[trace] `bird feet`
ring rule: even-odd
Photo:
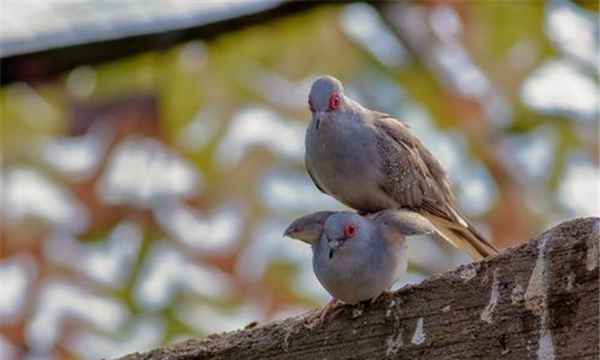
[[[328,315],[336,313],[339,308],[343,306],[343,303],[333,297],[326,306],[319,310],[314,313],[307,318],[307,323],[311,324],[315,323],[321,324],[326,322]]]
[[[375,304],[377,301],[386,299],[390,299],[394,297],[395,292],[391,290],[384,290],[382,293],[372,299],[371,298],[370,305],[371,305]]]

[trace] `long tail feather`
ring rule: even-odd
[[[457,248],[467,253],[473,258],[477,260],[492,255],[498,254],[498,250],[492,245],[486,241],[484,237],[475,230],[474,227],[465,220],[461,218],[461,223],[451,221],[445,218],[425,212],[423,215],[435,226],[438,231],[437,235]]]

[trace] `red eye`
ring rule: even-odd
[[[315,112],[315,111],[311,98],[308,98],[308,102],[309,108],[311,112]]]
[[[338,109],[340,105],[341,100],[340,95],[339,93],[334,93],[330,96],[329,101],[329,110],[333,111]]]
[[[356,225],[352,222],[351,222],[347,224],[344,229],[344,238],[347,239],[351,238],[352,237],[356,234]]]

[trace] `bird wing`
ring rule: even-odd
[[[389,229],[394,233],[398,233],[404,236],[419,235],[431,234],[436,232],[436,229],[430,221],[425,217],[413,211],[390,209],[381,211],[372,215],[373,220],[377,223],[379,227],[383,227]]]
[[[402,207],[415,208],[420,208],[439,216],[453,220],[455,219],[454,213],[448,208],[455,203],[450,187],[448,178],[445,171],[441,165],[425,147],[418,138],[412,135],[405,124],[385,114],[376,113],[373,123],[376,130],[377,145],[382,159],[382,174],[384,175],[380,181],[380,187]]]
[[[490,255],[497,254],[498,250],[485,239],[457,210],[447,175],[441,164],[434,157],[431,153],[415,136],[411,134],[406,125],[386,114],[376,113],[373,123],[376,129],[378,146],[382,161],[382,171],[384,175],[380,182],[380,187],[402,207],[408,208],[417,211],[427,218],[439,231],[438,235],[457,247],[464,250],[476,259]]]

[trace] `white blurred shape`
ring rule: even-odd
[[[143,265],[140,278],[137,282],[133,293],[135,301],[144,308],[154,310],[163,309],[169,305],[172,299],[179,290],[196,295],[212,298],[222,298],[231,295],[234,290],[232,279],[217,268],[201,265],[188,259],[176,249],[164,242],[160,242],[152,247]]]
[[[455,10],[451,7],[447,5],[439,5],[432,7],[430,15],[430,21],[432,29],[438,37],[444,41],[454,41],[459,35],[462,28],[461,20]]]
[[[70,333],[65,345],[82,359],[102,359],[117,358],[132,353],[149,351],[158,346],[161,342],[165,334],[165,324],[163,319],[155,317],[146,316],[132,321],[126,327],[127,329],[111,336],[92,331],[87,330]]]
[[[27,324],[25,333],[28,345],[35,351],[44,351],[52,348],[60,339],[66,321],[70,319],[78,319],[101,331],[113,333],[117,331],[122,324],[126,322],[129,314],[125,306],[119,301],[102,297],[66,281],[53,279],[44,283],[41,288],[37,305],[32,318]]]
[[[562,52],[580,61],[590,67],[593,71],[597,71],[599,45],[598,20],[598,16],[581,8],[570,2],[560,1],[550,2],[547,6],[547,13],[545,25],[545,29],[549,37]]]
[[[200,41],[192,41],[184,45],[182,50],[179,55],[179,64],[183,70],[192,73],[197,73],[203,69],[208,57],[208,50],[204,43]]]
[[[404,108],[402,117],[411,128],[411,132],[421,140],[425,145],[440,162],[448,172],[451,178],[460,173],[464,159],[464,155],[466,152],[464,142],[465,142],[463,134],[451,132],[442,132],[432,124],[431,118],[424,108],[416,105],[407,104]]]
[[[3,336],[0,336],[0,358],[4,360],[15,360],[19,359],[19,355],[18,357],[19,352],[16,346],[9,340]]]
[[[404,106],[410,106],[409,99],[401,85],[391,78],[387,74],[376,71],[363,70],[357,80],[345,87],[345,92],[354,99],[372,108],[382,111],[386,111],[392,114],[397,114],[399,118],[403,118]],[[355,92],[353,84],[357,84]]]
[[[279,106],[285,106],[291,109],[306,109],[308,115],[307,95],[312,82],[308,79],[298,83],[293,82],[281,75],[275,72],[267,70],[260,71],[260,81],[254,83],[252,86],[260,88],[263,95],[273,103]]]
[[[273,262],[282,261],[294,264],[298,267],[298,272],[291,284],[291,290],[300,296],[325,301],[330,297],[318,281],[312,270],[312,250],[308,245],[300,241],[283,236],[283,231],[293,221],[289,218],[285,221],[277,219],[265,221],[258,224],[253,232],[249,245],[243,249],[238,258],[235,269],[237,276],[247,282],[257,282],[263,277],[268,265]]]
[[[353,4],[345,7],[342,13],[341,20],[343,30],[349,37],[362,46],[376,59],[385,66],[393,68],[401,66],[407,60],[407,52],[402,44],[391,32],[385,24],[377,12],[372,6],[365,4]]]
[[[514,174],[518,177],[526,181],[531,180],[541,180],[545,179],[550,168],[556,146],[554,141],[555,135],[550,128],[539,128],[524,134],[512,135],[505,140],[503,146],[503,153],[505,162]]]
[[[240,69],[240,78],[244,80],[244,85],[248,87],[252,92],[258,91],[263,97],[278,108],[299,109],[305,109],[308,118],[308,111],[307,97],[311,84],[314,79],[310,78],[305,79],[299,82],[295,82],[276,72],[259,64],[251,62],[247,62]]]
[[[451,87],[463,95],[475,98],[483,98],[485,94],[489,89],[490,85],[485,75],[473,62],[469,55],[462,46],[457,43],[444,43],[438,45],[435,52],[435,56],[447,75],[450,82]]]
[[[218,148],[215,161],[222,168],[226,169],[235,165],[242,159],[244,154],[249,147],[257,145],[263,146],[270,150],[274,155],[297,162],[301,162],[304,155],[304,126],[290,121],[283,120],[274,112],[268,109],[255,107],[243,109],[236,113],[231,121],[227,132]]]
[[[464,212],[470,216],[480,216],[486,213],[492,205],[497,193],[495,184],[490,175],[484,166],[476,164],[465,164],[462,168],[460,175],[456,176],[454,181],[457,186],[457,194],[460,207]]]
[[[94,69],[90,66],[80,66],[71,71],[68,75],[66,85],[67,85],[67,89],[72,96],[76,98],[85,98],[90,96],[93,92],[96,86],[96,74]]]
[[[11,324],[20,319],[27,302],[23,300],[28,298],[28,289],[30,289],[37,272],[35,260],[29,255],[15,255],[0,262],[0,279],[1,283],[0,300],[0,321],[4,324]]]
[[[108,235],[106,240],[90,244],[81,242],[70,235],[56,232],[44,240],[44,251],[47,257],[56,263],[68,266],[91,279],[111,288],[121,288],[126,284],[129,275],[133,270],[142,240],[142,231],[134,222],[121,222]]]
[[[212,214],[205,216],[200,215],[197,210],[180,202],[172,202],[161,205],[155,209],[155,215],[159,224],[172,236],[180,240],[193,250],[205,254],[226,254],[230,252],[235,245],[241,230],[242,220],[242,214],[239,207],[232,204],[224,204]]]
[[[175,307],[174,312],[177,319],[183,323],[199,332],[214,333],[236,330],[242,328],[249,323],[253,321],[262,321],[265,317],[265,309],[267,304],[250,301],[234,309],[220,309],[212,307],[205,303],[195,302],[185,302]]]
[[[430,236],[414,236],[409,238],[407,252],[408,258],[412,264],[416,264],[419,269],[425,269],[432,274],[444,272],[456,265],[451,256],[448,256],[448,252],[438,243],[437,240]]]
[[[259,189],[259,195],[266,205],[272,212],[291,211],[308,211],[314,209],[334,209],[340,206],[333,198],[320,192],[307,175],[300,175],[299,173],[290,171],[269,171],[263,177]]]
[[[97,169],[108,147],[110,138],[106,131],[99,130],[93,127],[87,134],[81,136],[73,137],[56,138],[46,141],[41,150],[41,156],[47,163],[60,172],[74,180],[81,180],[89,178]]]
[[[564,206],[575,216],[598,216],[600,213],[600,170],[598,165],[584,155],[579,153],[574,153],[571,157],[565,170],[564,177],[559,187],[558,195],[560,203]]]
[[[502,95],[498,88],[497,89],[492,83],[488,88],[484,97],[480,100],[486,115],[487,119],[489,119],[492,124],[500,128],[507,128],[513,121],[513,111],[511,103]]]
[[[281,261],[284,260],[299,263],[304,260],[311,259],[303,256],[307,255],[298,249],[298,245],[303,244],[295,240],[283,237],[283,233],[288,224],[281,221],[270,220],[258,223],[254,230],[249,243],[242,251],[238,258],[236,265],[236,274],[247,282],[254,282],[258,281],[262,278],[269,263],[275,260]],[[306,248],[310,249],[307,245]]]
[[[528,106],[542,113],[550,115],[571,117],[592,123],[597,121],[599,108],[597,103],[600,96],[600,91],[596,82],[578,67],[565,60],[550,60],[531,73],[524,82],[521,89],[521,99]]]
[[[194,116],[191,122],[184,126],[178,134],[177,137],[178,143],[182,145],[187,151],[199,151],[204,149],[215,136],[219,128],[220,121],[211,113],[204,111],[199,111]]]
[[[3,190],[3,205],[1,211],[4,218],[10,222],[17,222],[30,217],[42,220],[63,230],[71,232],[78,232],[84,230],[88,223],[88,216],[85,209],[72,194],[57,184],[50,181],[37,171],[30,168],[15,168],[4,171],[0,179],[0,186]]]
[[[131,137],[122,141],[112,153],[107,166],[98,183],[96,189],[98,196],[105,202],[109,204],[128,204],[143,208],[151,207],[162,201],[194,195],[198,192],[201,186],[201,176],[193,165],[158,141],[153,139],[137,137]]]

